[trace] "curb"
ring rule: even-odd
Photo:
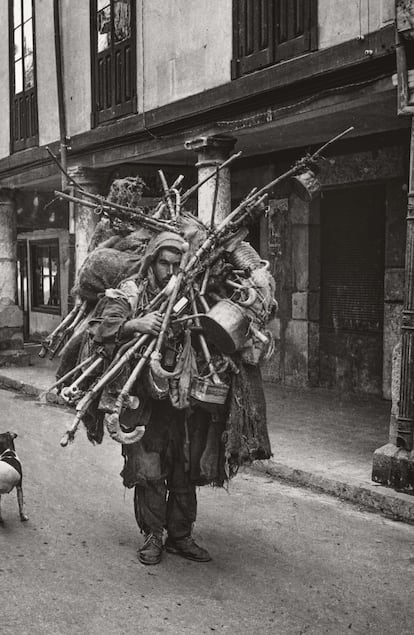
[[[249,467],[253,471],[270,476],[277,479],[318,491],[361,506],[366,510],[379,512],[388,518],[414,525],[414,496],[389,489],[380,485],[362,483],[350,479],[346,482],[326,477],[321,474],[314,473],[291,467],[270,460],[256,461]]]
[[[0,388],[8,390],[12,390],[24,394],[28,396],[37,397],[43,392],[41,389],[34,386],[21,381],[13,379],[4,375],[0,375]]]
[[[33,398],[37,398],[43,395],[47,394],[47,389],[42,389],[32,385],[0,374],[0,389],[9,390]],[[59,407],[67,411],[72,411],[65,402],[57,397],[47,399],[42,405],[46,405],[54,407]]]

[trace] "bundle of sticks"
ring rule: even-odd
[[[252,216],[265,210],[268,193],[283,180],[302,173],[312,166],[327,146],[351,130],[349,128],[316,151],[300,159],[288,170],[261,188],[252,190],[233,211],[218,224],[206,227],[202,240],[195,244],[184,242],[179,270],[142,311],[141,315],[159,309],[163,315],[162,326],[157,337],[146,334],[139,334],[119,347],[109,364],[105,363],[105,354],[99,347],[59,378],[49,390],[58,390],[64,400],[77,409],[74,421],[60,441],[64,447],[72,440],[89,407],[124,368],[132,369],[124,385],[117,395],[112,411],[105,416],[106,428],[113,439],[122,443],[134,443],[143,436],[145,428],[139,425],[131,431],[121,430],[120,417],[123,410],[136,407],[136,398],[131,396],[131,390],[145,368],[149,369],[154,385],[160,387],[160,392],[177,378],[182,369],[167,372],[162,365],[162,352],[166,335],[172,324],[180,322],[187,328],[194,328],[208,373],[208,383],[212,390],[212,399],[218,406],[224,402],[228,390],[222,370],[235,369],[229,351],[219,351],[219,362],[211,350],[211,343],[201,327],[199,320],[211,310],[206,300],[206,291],[211,273],[224,254],[229,264],[224,270],[222,281],[229,299],[250,315],[247,336],[257,339],[271,351],[270,341],[264,330],[272,305],[268,292],[267,263],[243,240],[247,233],[245,228]],[[85,191],[65,172],[78,195],[57,191],[56,196],[89,207],[109,218],[113,227],[131,231],[144,227],[154,233],[170,231],[183,235],[182,213],[189,198],[203,184],[237,159],[241,153],[236,153],[223,163],[210,175],[184,192],[181,191],[182,175],[169,187],[163,172],[159,170],[164,196],[152,212],[124,206]],[[51,358],[80,330],[84,329],[90,317],[87,304],[78,299],[74,308],[48,338],[40,355],[48,353]],[[52,153],[50,154],[63,171],[62,167]],[[211,216],[216,216],[214,207]]]

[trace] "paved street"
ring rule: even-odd
[[[2,498],[4,526],[0,528],[1,634],[142,634],[273,633],[277,635],[365,633],[401,635],[411,633],[414,616],[412,594],[414,579],[414,527],[359,510],[341,501],[245,473],[233,481],[228,492],[206,488],[199,491],[199,515],[194,537],[211,551],[213,562],[206,564],[191,563],[167,553],[159,566],[147,568],[137,562],[136,549],[142,543],[133,518],[132,492],[123,488],[119,473],[122,467],[119,445],[107,439],[102,446],[92,447],[81,430],[71,446],[63,450],[58,442],[72,415],[0,390],[1,431],[12,430],[19,434],[15,445],[24,467],[24,489],[29,523],[19,522],[15,492]]]

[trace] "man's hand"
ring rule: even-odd
[[[125,323],[123,327],[123,336],[129,336],[136,332],[146,334],[150,334],[156,336],[160,331],[162,325],[163,317],[159,311],[151,312],[141,317],[130,320]]]

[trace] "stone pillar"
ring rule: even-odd
[[[312,202],[304,201],[293,193],[289,199],[289,219],[291,235],[290,239],[291,257],[291,280],[288,284],[292,284],[291,293],[291,307],[286,307],[289,319],[285,333],[284,370],[284,384],[299,387],[319,384],[319,288],[320,284],[319,263],[314,254],[319,254],[320,215],[319,197]]]
[[[75,203],[73,212],[74,220],[75,246],[75,271],[77,273],[85,258],[88,252],[88,248],[96,226],[101,217],[95,213],[93,209]],[[85,190],[93,194],[98,194],[100,189],[102,174],[95,170],[81,166],[70,166],[68,170],[69,175]],[[78,192],[77,197],[82,198]]]
[[[23,312],[16,304],[16,248],[17,238],[15,204],[12,190],[6,189],[0,189],[0,365],[5,365],[23,349]]]
[[[220,222],[231,212],[231,192],[230,169],[226,167],[218,172],[218,177],[214,176],[201,186],[198,191],[198,217],[206,224],[210,226],[213,208],[215,208],[214,217],[215,225]],[[199,137],[186,142],[185,147],[198,153],[198,160],[196,164],[198,170],[198,181],[200,182],[215,171],[228,157],[236,142],[233,137],[221,135]]]

